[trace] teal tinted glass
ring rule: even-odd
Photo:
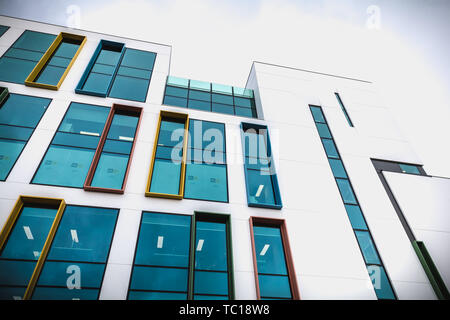
[[[281,235],[281,230],[277,227],[270,227],[254,226],[253,228],[255,245],[255,251],[258,269],[258,273],[278,275],[287,275],[287,270],[283,245]]]
[[[247,190],[249,198],[249,203],[275,205],[275,200],[271,174],[265,171],[253,170],[247,170]]]
[[[336,179],[341,195],[344,201],[344,203],[349,204],[357,204],[356,198],[353,192],[353,190],[348,180],[346,179]]]
[[[70,289],[66,288],[44,287],[36,287],[33,293],[32,299],[35,300],[94,300],[98,299],[100,289]]]
[[[136,131],[137,124],[139,119],[137,116],[132,116],[120,114],[115,114],[108,132],[107,139],[115,139],[129,141],[133,141]]]
[[[187,100],[186,98],[182,98],[170,96],[166,95],[164,98],[163,104],[166,105],[182,107],[187,107]]]
[[[345,205],[346,210],[353,229],[358,229],[367,230],[367,226],[363,217],[363,215],[359,206],[355,205]]]
[[[335,159],[328,159],[330,165],[334,176],[337,178],[347,178],[347,175],[341,160]]]
[[[0,109],[0,124],[14,125],[35,128],[46,110],[52,99],[29,96],[10,93],[8,99],[4,103]]]
[[[212,150],[220,152],[226,152],[225,141],[225,127],[223,123],[195,120],[190,120],[189,124],[189,128],[188,147],[203,150]],[[210,163],[213,161],[207,161]]]
[[[336,147],[332,139],[327,139],[323,138],[322,141],[327,157],[332,158],[339,158],[339,155]]]
[[[150,192],[162,193],[167,194],[178,194],[180,186],[181,162],[174,162],[171,160],[155,159],[152,173],[152,177],[150,189]]]
[[[195,269],[198,270],[223,271],[227,271],[227,260],[226,227],[225,223],[202,221],[196,221],[195,262]]]
[[[367,264],[381,264],[370,234],[368,231],[355,231],[356,237],[357,235],[358,242],[363,253],[364,258]]]
[[[414,165],[400,164],[399,165],[403,173],[407,173],[420,175],[421,174],[417,166]]]
[[[13,82],[23,84],[25,80],[56,37],[56,35],[49,34],[26,30],[5,54],[0,59],[0,81]]]
[[[202,164],[187,164],[186,168],[185,189],[184,198],[200,199],[205,200],[226,202],[228,201],[227,186],[227,180],[226,165]]]
[[[182,293],[160,292],[138,291],[130,291],[129,293],[128,300],[187,300],[187,293]]]
[[[258,275],[259,284],[260,292],[261,297],[269,298],[282,298],[289,299],[292,297],[290,288],[289,279],[287,276],[271,275]]]
[[[0,25],[0,38],[9,28],[8,26]]]
[[[76,206],[67,206],[60,223],[48,255],[47,260],[54,260],[77,261],[85,262],[106,263],[106,259],[108,254],[118,213],[117,209]],[[99,233],[103,236],[98,237]]]
[[[55,286],[77,291],[83,288],[100,288],[103,274],[105,268],[105,264],[73,262],[74,261],[64,262],[46,261],[38,280],[37,286]],[[74,280],[80,284],[78,289]],[[50,299],[55,299],[59,297],[55,296]]]
[[[188,102],[188,108],[193,109],[208,111],[211,111],[211,104],[209,101],[193,100],[190,99]]]
[[[7,177],[17,159],[25,146],[25,142],[19,141],[0,139],[0,180],[4,181]]]
[[[187,89],[176,87],[168,86],[167,85],[165,94],[167,95],[184,98],[187,98],[188,94],[188,90]],[[208,93],[207,95],[209,95]],[[191,93],[192,95],[192,92]]]
[[[168,76],[167,79],[167,84],[179,87],[188,88],[189,84],[189,80],[188,79],[180,78],[172,76]]]
[[[96,136],[101,136],[104,126],[110,110],[109,108],[98,106],[73,102],[72,102],[58,130],[59,131],[68,132],[91,135]]]
[[[154,267],[134,266],[130,289],[157,291],[187,292],[188,278],[188,269]]]
[[[121,75],[117,75],[115,78],[109,94],[110,97],[141,102],[145,102],[149,83],[149,80],[129,77]]]
[[[174,267],[187,267],[189,262],[189,246],[191,219],[191,216],[165,214],[145,212],[143,214],[136,251],[135,264],[141,265],[169,266]]]
[[[319,133],[319,136],[322,138],[327,138],[332,139],[331,133],[327,125],[322,123],[316,123],[317,128]]]
[[[211,101],[211,96],[210,92],[201,91],[195,90],[190,90],[189,93],[189,99],[201,100],[209,102]]]
[[[312,106],[310,106],[310,109],[312,113],[313,117],[315,121],[315,122],[326,123],[326,122],[323,115],[321,108]]]
[[[215,272],[207,271],[209,272],[201,271],[194,271],[194,294],[204,294],[223,295],[228,296],[228,278],[227,273],[219,272]]]
[[[40,166],[33,179],[32,182],[38,184],[57,185],[62,186],[82,188],[94,154],[96,150],[89,149],[85,149],[54,145],[51,145],[43,159]]]
[[[268,151],[267,144],[267,129],[262,129],[258,130],[252,129],[245,130],[244,133],[245,152],[245,156],[255,158],[266,158],[270,156]]]
[[[367,268],[378,299],[387,299],[392,300],[396,299],[396,298],[389,281],[385,271],[383,267],[374,265],[368,265]]]
[[[185,132],[184,127],[185,126],[184,122],[178,122],[167,120],[162,120],[161,122],[160,129],[158,137],[158,146],[175,146],[182,147],[182,144]]]
[[[123,58],[121,62],[121,66],[125,66],[130,67],[141,69],[152,70],[153,68],[156,57],[156,53],[139,50],[127,48],[124,54]]]
[[[103,152],[101,155],[91,183],[91,186],[95,187],[117,189],[122,189],[124,179],[129,159],[129,155],[117,154]]]

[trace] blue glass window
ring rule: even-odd
[[[255,252],[258,271],[258,275],[261,298],[284,298],[288,299],[292,298],[291,290],[289,282],[289,277],[287,269],[281,232],[279,227],[258,226],[254,224],[253,229],[255,248]]]
[[[186,198],[224,202],[228,202],[227,174],[225,136],[225,128],[224,124],[197,120],[190,120],[189,129],[188,155],[186,167],[185,188],[184,198]]]
[[[22,84],[52,43],[56,37],[56,35],[49,34],[26,30],[19,38],[6,52],[0,59],[0,81],[12,82]]]
[[[354,126],[345,107],[345,106],[342,101],[340,96],[339,93],[335,93],[335,95],[343,112],[346,119],[350,127],[352,127]]]
[[[374,265],[368,265],[367,268],[378,299],[394,300],[396,298],[391,286],[391,285],[384,268],[382,266]]]
[[[247,192],[247,198],[249,206],[264,207],[278,209],[282,207],[277,178],[270,146],[270,141],[266,127],[257,126],[245,123],[242,123],[242,139],[244,154],[244,164]]]
[[[115,113],[112,120],[103,149],[90,186],[105,188],[118,189],[122,189],[125,176],[127,169],[133,142],[135,138],[136,130],[139,119],[139,115],[132,115]]]
[[[51,208],[41,208],[25,205],[22,209],[18,218],[0,255],[0,297],[3,299],[22,299],[30,279],[40,255],[57,212],[57,209]]]
[[[0,25],[0,38],[9,28],[8,26]]]
[[[43,115],[51,101],[50,99],[21,95],[11,93],[0,109],[0,180],[4,181],[7,177],[23,149]]]
[[[249,89],[245,89],[201,81],[185,79],[168,76],[164,95],[163,104],[200,110],[247,117],[257,118],[256,108],[253,91]]]
[[[118,214],[118,209],[75,206],[67,206],[64,212],[38,280],[37,285],[33,293],[32,299],[59,300],[72,299],[93,300],[98,299],[100,289]]]
[[[109,112],[109,108],[99,106],[77,103],[72,102],[50,145],[31,183],[82,188],[93,158]]]
[[[403,173],[407,173],[420,175],[421,174],[417,166],[414,165],[400,164],[399,165]]]
[[[128,295],[128,299],[186,299],[188,290],[188,276],[191,220],[191,216],[143,212],[142,217],[129,291]]]
[[[110,97],[136,101],[145,102],[148,89],[151,77],[156,56],[156,54],[152,52],[148,52],[134,49],[126,48],[111,87],[109,94]]]

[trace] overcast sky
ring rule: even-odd
[[[253,61],[260,61],[373,81],[377,84],[384,99],[395,115],[398,123],[422,160],[429,174],[450,177],[450,40],[450,0],[240,0],[219,1],[215,0],[84,0],[76,1],[58,0],[0,0],[0,14],[112,34],[171,45],[172,49],[171,75],[244,87]]]

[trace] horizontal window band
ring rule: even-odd
[[[143,267],[156,268],[160,268],[177,269],[189,269],[189,267],[188,266],[184,267],[176,266],[169,266],[153,265],[135,264],[134,263],[133,267]]]
[[[272,276],[276,276],[285,277],[289,276],[288,273],[284,274],[278,274],[268,273],[264,273],[258,272],[258,275],[263,275]]]
[[[41,285],[39,284],[35,286],[35,290],[37,288],[52,288],[63,289],[71,290],[71,292],[77,292],[77,290],[84,290],[82,289],[94,290],[98,290],[102,287],[84,287],[82,286],[78,289],[79,288],[69,289],[67,287],[67,286],[48,285]]]
[[[175,293],[186,294],[189,292],[185,291],[173,291],[157,290],[153,290],[137,289],[131,289],[130,287],[129,292],[133,291],[136,292],[150,292],[167,293]]]
[[[54,143],[51,143],[50,146],[56,146],[67,147],[79,149],[94,150],[96,150],[96,148],[82,147],[71,145],[66,145]]]
[[[104,262],[85,261],[73,260],[75,261],[70,260],[52,259],[46,259],[46,262],[53,262],[70,263],[78,263],[89,264],[106,265],[106,261]]]
[[[228,270],[224,271],[225,270],[214,270],[198,269],[194,269],[194,271],[208,272],[217,273],[228,273]]]
[[[4,57],[11,59],[26,61],[28,61],[36,63],[40,60],[35,60],[23,58],[13,57],[15,56],[10,56],[5,54]]]

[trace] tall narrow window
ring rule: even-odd
[[[41,299],[50,300],[79,299],[98,299],[100,288],[118,213],[118,209],[112,209],[72,206],[66,206],[64,200],[36,197],[20,196],[0,235],[0,299]],[[97,237],[100,230],[102,237]]]
[[[195,240],[191,249],[191,254],[193,254],[192,279],[191,283],[193,283],[191,297],[196,300],[226,300],[234,298],[233,271],[231,248],[231,237],[229,215],[224,215],[201,213],[195,213],[194,218],[194,224],[193,237]]]
[[[335,93],[335,95],[343,112],[348,123],[350,127],[354,127],[354,126],[345,107],[339,94],[340,93]]]
[[[128,294],[128,300],[184,300],[188,299],[205,300],[221,300],[234,299],[234,286],[233,267],[231,249],[230,215],[224,215],[196,212],[193,217],[186,215],[143,212]]]
[[[125,49],[124,43],[119,43],[103,40],[101,40],[75,90],[78,93],[104,97],[108,95],[121,58]]]
[[[182,199],[184,194],[184,184],[187,149],[187,141],[189,121],[187,114],[183,114],[161,111],[153,150],[153,156],[148,179],[146,192],[146,196],[163,197],[177,199]]]
[[[184,198],[188,198],[213,201],[228,202],[227,174],[225,136],[225,128],[224,124],[220,123],[196,120],[189,120],[189,136],[187,162],[186,167],[185,190]]]
[[[0,38],[9,28],[9,26],[0,25]]]
[[[8,88],[4,87],[0,87],[0,108],[2,107],[4,103],[7,99],[9,96],[9,92]]]
[[[4,103],[0,108],[0,181],[4,181],[7,177],[39,122],[51,101],[50,99],[21,95],[11,93],[5,99]]]
[[[109,96],[111,97],[136,101],[145,102],[149,85],[153,70],[154,64],[156,57],[156,53],[128,48],[126,48],[109,92]]]
[[[78,103],[72,102],[54,137],[33,178],[32,183],[50,185],[82,188],[105,125],[110,109],[106,107]]]
[[[322,108],[318,106],[309,106],[326,154],[333,174],[346,210],[358,244],[362,253],[364,260],[376,294],[379,299],[396,299],[396,297],[380,256],[377,249],[352,186],[335,143],[324,114]]]
[[[50,46],[56,37],[56,35],[26,30],[22,34],[0,59],[0,81],[3,81],[23,84],[25,80]]]
[[[99,191],[123,193],[135,143],[138,127],[140,121],[142,108],[114,104],[109,115],[106,125],[88,174],[84,185],[84,189],[90,191]]]
[[[292,299],[300,299],[299,293],[288,240],[286,228],[284,220],[263,218],[251,217],[250,222],[251,235],[252,239],[253,256],[257,294],[257,298],[265,300]]]
[[[71,67],[86,41],[86,37],[67,33],[61,32],[56,38],[48,49],[25,80],[26,85],[54,90],[58,90]]]
[[[132,272],[128,295],[128,299],[133,300],[186,300],[188,295],[189,259],[191,223],[191,216],[183,215],[167,214],[147,212],[143,212],[141,219],[141,223]]]
[[[281,198],[271,148],[267,127],[259,125],[246,123],[241,123],[241,133],[244,157],[244,164],[247,192],[248,205],[254,207],[258,207],[278,209],[282,208]]]

